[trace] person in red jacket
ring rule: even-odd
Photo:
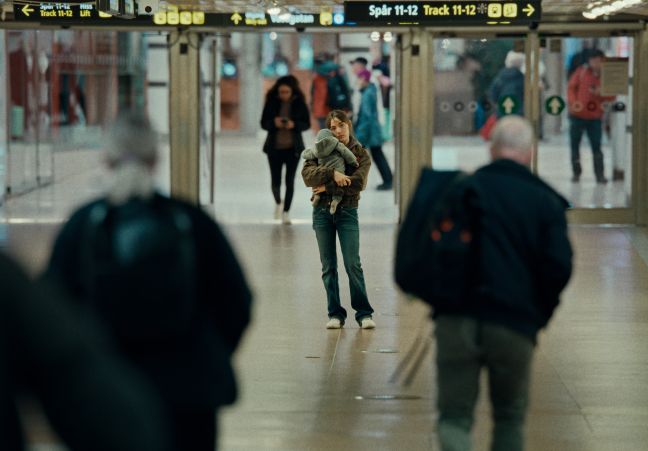
[[[329,104],[328,99],[328,87],[329,79],[335,76],[338,66],[326,55],[315,62],[314,74],[311,91],[311,109],[314,117],[317,119],[319,128],[318,130],[326,128],[325,124],[327,115],[332,109]]]
[[[571,158],[573,173],[572,182],[579,182],[582,169],[580,162],[580,143],[584,131],[587,133],[592,150],[593,156],[594,171],[597,183],[604,184],[608,181],[604,175],[604,161],[601,149],[602,129],[602,118],[604,114],[604,102],[614,100],[614,96],[601,96],[600,91],[600,76],[602,63],[605,56],[603,52],[597,49],[590,53],[587,64],[582,65],[575,70],[569,79],[567,92],[570,123]]]

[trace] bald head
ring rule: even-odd
[[[496,125],[492,133],[490,151],[492,159],[510,159],[524,165],[529,165],[532,158],[534,142],[534,138],[533,129],[529,121],[522,117],[513,115],[515,116],[507,116],[497,121]]]

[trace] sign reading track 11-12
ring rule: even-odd
[[[344,2],[346,20],[348,24],[367,25],[402,25],[406,26],[419,25],[458,25],[524,25],[539,21],[541,17],[541,0],[519,1],[515,0],[503,1],[487,1],[420,1],[398,2],[391,1],[379,2]]]

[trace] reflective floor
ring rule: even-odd
[[[326,307],[314,234],[310,226],[308,193],[298,177],[290,227],[271,220],[274,207],[269,190],[269,173],[258,140],[226,138],[217,161],[216,202],[213,208],[236,249],[255,292],[254,322],[235,360],[242,388],[239,403],[221,412],[221,450],[428,450],[435,449],[435,379],[432,362],[435,350],[425,306],[403,299],[392,282],[394,219],[393,192],[378,192],[372,188],[381,181],[374,170],[360,207],[361,254],[369,295],[376,313],[377,330],[364,331],[351,321],[340,331],[325,330]],[[627,451],[643,450],[648,439],[648,235],[645,229],[627,228],[572,227],[570,231],[576,252],[575,273],[549,329],[541,335],[535,361],[527,438],[528,450]],[[36,273],[42,267],[60,220],[77,204],[98,194],[102,183],[96,152],[70,155],[57,154],[57,184],[10,200],[2,209],[0,244]],[[475,449],[488,450],[489,411],[483,395],[476,412]],[[52,449],[54,441],[37,418],[29,416],[30,434],[37,449]],[[347,280],[342,270],[340,278],[343,303],[350,311]]]

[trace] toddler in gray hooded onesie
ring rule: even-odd
[[[357,167],[359,166],[355,155],[343,144],[337,139],[329,129],[321,129],[317,134],[314,148],[308,148],[303,151],[301,155],[303,159],[308,160],[317,159],[319,164],[345,174],[345,163]],[[330,208],[330,213],[334,214],[340,201],[342,200],[343,194],[339,193],[334,193],[332,197]],[[312,205],[317,206],[320,200],[320,194],[314,194],[312,200]]]

